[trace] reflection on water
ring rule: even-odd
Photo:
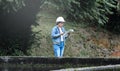
[[[94,70],[97,71],[120,71],[120,69],[108,69],[106,70]]]
[[[45,68],[47,69],[43,68],[0,68],[0,71],[48,71],[53,69],[49,69]]]
[[[0,71],[48,71],[46,70],[42,70],[38,68],[0,68]]]
[[[43,68],[45,69],[37,68],[6,68],[2,67],[4,68],[0,68],[0,71],[49,71],[51,69]],[[109,69],[107,70],[93,70],[96,71],[120,71],[120,69]],[[87,69],[86,71],[88,71]],[[75,71],[76,71],[76,70],[75,69]]]

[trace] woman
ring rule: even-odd
[[[54,53],[55,57],[62,57],[64,52],[65,40],[67,36],[68,35],[64,35],[65,31],[64,27],[63,26],[65,22],[64,18],[62,17],[58,17],[56,20],[56,27],[55,25],[52,29],[51,35],[52,37],[53,45]]]

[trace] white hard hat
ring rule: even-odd
[[[56,19],[56,23],[61,22],[65,22],[65,21],[63,17],[59,17]]]

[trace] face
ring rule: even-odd
[[[59,27],[63,27],[64,23],[62,22],[58,24]]]

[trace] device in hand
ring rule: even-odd
[[[69,29],[69,30],[65,32],[63,36],[64,36],[71,32],[75,32],[74,31],[73,29]]]

